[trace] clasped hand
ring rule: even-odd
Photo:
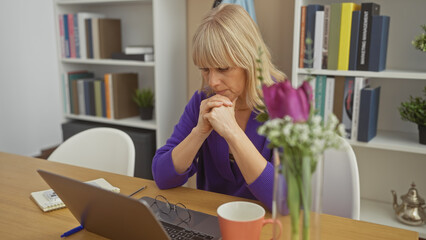
[[[202,101],[200,106],[200,110],[197,127],[203,135],[204,134],[209,135],[213,129],[219,134],[226,139],[227,134],[230,134],[237,129],[238,125],[235,118],[235,107],[236,99],[232,103],[228,97],[219,95],[215,95],[211,97]]]

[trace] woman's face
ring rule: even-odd
[[[217,94],[222,95],[228,97],[232,102],[238,97],[244,97],[245,89],[246,77],[246,73],[244,69],[237,67],[229,67],[227,68],[200,68],[202,75],[204,79],[208,84],[212,91]]]

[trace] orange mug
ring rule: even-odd
[[[273,219],[264,219],[265,211],[260,205],[254,203],[241,201],[236,201],[225,203],[218,207],[217,212],[219,221],[220,229],[222,236],[223,240],[258,240],[260,237],[261,229],[265,224],[274,223]],[[278,221],[275,222],[279,225],[280,231],[279,235],[281,234],[282,228],[281,223]]]

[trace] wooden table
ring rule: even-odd
[[[102,177],[114,186],[119,187],[122,194],[130,194],[145,184],[149,187],[132,197],[138,198],[145,196],[153,197],[160,193],[168,198],[172,202],[183,202],[188,208],[216,216],[216,208],[227,201],[244,200],[259,203],[259,202],[216,193],[182,187],[166,190],[159,190],[153,181],[78,167],[27,157],[0,152],[0,239],[60,239],[60,235],[66,231],[80,225],[67,208],[45,213],[30,199],[30,192],[48,189],[50,188],[37,173],[36,169],[43,169],[83,181],[91,180]],[[418,233],[401,229],[328,215],[322,214],[321,218],[322,224],[321,231],[322,239],[333,240],[351,239],[356,240],[406,240],[418,240]],[[84,230],[67,238],[71,239],[104,239],[104,238]],[[270,239],[272,228],[268,226],[263,229],[261,239]],[[284,217],[284,222],[288,222],[288,217]],[[268,212],[267,217],[272,216]]]

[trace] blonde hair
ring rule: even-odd
[[[240,5],[226,4],[222,4],[211,10],[202,21],[195,34],[192,41],[192,55],[194,64],[202,68],[215,68],[238,67],[245,70],[247,78],[245,88],[247,105],[252,109],[256,109],[260,111],[258,107],[263,105],[261,98],[262,96],[261,83],[257,77],[258,75],[257,68],[262,67],[263,84],[269,85],[278,81],[282,81],[286,78],[285,74],[280,71],[272,64],[270,52],[264,42],[257,26],[248,13]],[[201,91],[211,94],[212,92],[203,80]],[[256,60],[259,59],[259,47],[263,53],[260,57],[262,63],[260,67]]]

